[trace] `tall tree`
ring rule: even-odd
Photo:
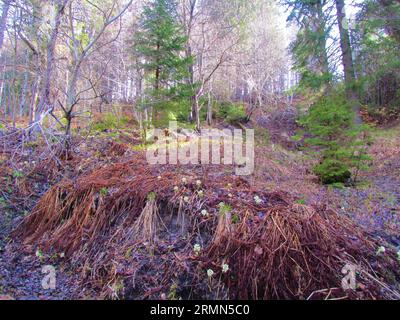
[[[310,87],[314,89],[319,89],[326,86],[331,80],[331,74],[329,68],[327,49],[327,40],[330,27],[328,23],[328,15],[323,8],[327,0],[283,0],[283,2],[290,10],[290,14],[288,18],[289,22],[295,22],[299,27],[299,31],[296,39],[292,45],[292,50],[295,60],[295,66],[301,76],[301,84],[306,87]]]
[[[65,12],[65,9],[68,4],[70,0],[56,0],[55,3],[55,11],[56,11],[53,28],[50,35],[49,41],[47,47],[47,61],[42,88],[40,95],[40,99],[37,107],[35,113],[35,120],[39,121],[44,113],[52,110],[50,98],[51,88],[52,75],[54,70],[55,52],[56,43],[59,33],[61,22]]]
[[[4,0],[1,8],[2,12],[0,19],[0,103],[2,104],[3,91],[4,87],[4,76],[3,49],[2,51],[4,40],[4,34],[6,30],[8,14],[9,12],[10,6],[13,1],[14,0]]]
[[[355,81],[356,81],[353,62],[352,51],[348,29],[348,23],[346,20],[345,7],[344,0],[335,0],[337,19],[339,29],[340,37],[340,44],[343,68],[346,88],[347,98],[349,99],[354,111],[355,115],[355,123],[358,124],[362,123],[359,113],[359,104],[357,94],[355,87]]]
[[[68,147],[72,120],[74,117],[74,108],[79,101],[81,93],[88,89],[78,90],[77,86],[81,75],[81,70],[83,64],[93,52],[97,50],[96,46],[108,28],[124,15],[134,0],[129,0],[122,8],[118,9],[117,0],[112,0],[109,5],[102,8],[87,0],[87,6],[91,8],[94,14],[100,15],[103,18],[100,20],[94,15],[90,17],[76,16],[80,9],[86,7],[84,6],[74,8],[71,1],[69,8],[69,21],[70,43],[69,48],[71,59],[67,84],[66,97],[66,107],[62,106],[64,117],[67,121],[66,130],[66,142]]]
[[[188,67],[191,62],[191,56],[184,57],[183,54],[186,48],[187,38],[184,34],[182,26],[178,23],[176,3],[172,0],[152,0],[144,9],[140,24],[141,28],[135,38],[135,49],[138,56],[142,59],[141,66],[145,71],[152,85],[152,89],[150,93],[152,103],[156,103],[160,100],[179,96],[184,83],[188,75]]]
[[[1,50],[3,45],[5,29],[6,29],[6,25],[8,14],[10,7],[10,6],[13,1],[14,0],[4,0],[3,2],[2,9],[2,13],[0,19],[0,52]]]

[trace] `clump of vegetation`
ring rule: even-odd
[[[241,122],[246,122],[248,119],[245,109],[244,105],[240,103],[236,103],[224,101],[219,104],[217,112],[217,117],[223,119],[229,123],[233,124],[237,124]]]
[[[366,125],[354,125],[354,114],[343,93],[336,91],[329,95],[320,97],[312,106],[307,114],[300,118],[299,122],[310,136],[305,138],[306,145],[309,149],[321,151],[322,158],[318,164],[314,166],[313,170],[323,184],[335,184],[339,183],[344,184],[351,182],[356,182],[358,171],[368,169],[367,163],[370,158],[367,154],[365,148],[368,141],[368,129]]]
[[[114,130],[119,129],[124,127],[129,121],[128,117],[124,116],[120,117],[112,113],[105,113],[100,119],[95,121],[92,128],[94,131],[98,131],[103,132],[110,130]]]

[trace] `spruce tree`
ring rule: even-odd
[[[318,91],[322,88],[325,89],[332,79],[332,75],[330,70],[328,61],[327,44],[329,29],[328,17],[323,8],[327,0],[280,0],[291,11],[287,21],[298,23],[299,29],[296,39],[292,42],[291,47],[295,63],[294,66],[301,77],[300,84],[301,89],[310,89]]]
[[[184,81],[187,76],[188,65],[191,63],[191,57],[183,58],[183,53],[188,39],[184,36],[182,28],[178,22],[176,10],[176,3],[172,0],[151,0],[144,8],[140,23],[140,31],[136,34],[135,41],[135,50],[141,62],[141,66],[145,72],[147,80],[151,83],[150,96],[154,103],[168,99],[180,97],[184,94]]]

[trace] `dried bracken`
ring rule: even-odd
[[[341,270],[346,263],[356,264],[367,273],[371,271],[366,259],[375,259],[376,244],[355,224],[325,206],[316,207],[298,204],[291,195],[278,191],[268,193],[260,189],[254,189],[245,179],[221,174],[218,167],[208,170],[206,179],[202,178],[203,169],[192,167],[189,175],[182,176],[177,168],[149,166],[141,154],[126,161],[94,169],[90,174],[83,175],[74,180],[65,180],[56,185],[45,194],[31,213],[14,233],[28,243],[39,243],[44,249],[65,252],[74,267],[82,271],[92,285],[103,291],[105,297],[115,297],[116,293],[111,289],[134,276],[134,280],[125,291],[125,296],[138,298],[151,297],[177,283],[186,288],[191,283],[191,290],[181,289],[180,294],[187,298],[212,296],[213,290],[206,289],[211,285],[218,286],[217,295],[237,299],[306,298],[322,288],[340,288]],[[383,295],[390,295],[389,290],[379,291],[377,283],[366,277],[361,279],[365,293],[362,297],[377,298]],[[217,276],[207,281],[204,276],[207,269],[213,269],[222,280],[217,282]],[[394,253],[379,264],[382,271],[385,265],[396,263]],[[199,196],[197,180],[205,181],[202,185],[203,194]],[[203,249],[195,254],[192,247],[197,243]],[[229,264],[229,272],[223,272],[220,265]],[[329,294],[333,297],[345,293],[339,290]],[[209,215],[201,214],[204,209]]]

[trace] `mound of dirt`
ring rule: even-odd
[[[157,299],[227,298],[240,299],[305,299],[311,295],[315,298],[355,298],[388,298],[396,295],[385,282],[385,269],[398,270],[395,253],[388,250],[384,256],[376,256],[377,244],[349,220],[325,206],[307,206],[296,203],[296,199],[282,191],[267,191],[253,187],[247,180],[226,174],[226,167],[214,166],[206,171],[200,166],[181,167],[161,166],[149,166],[144,157],[138,155],[123,162],[106,165],[74,179],[64,179],[49,190],[13,234],[26,244],[37,245],[46,252],[64,253],[70,262],[71,268],[82,275],[82,288],[89,287],[101,293],[101,297],[136,299],[152,298]],[[342,269],[346,265],[355,265],[358,270],[358,289],[346,292],[341,289]],[[399,274],[393,276],[399,280]]]

